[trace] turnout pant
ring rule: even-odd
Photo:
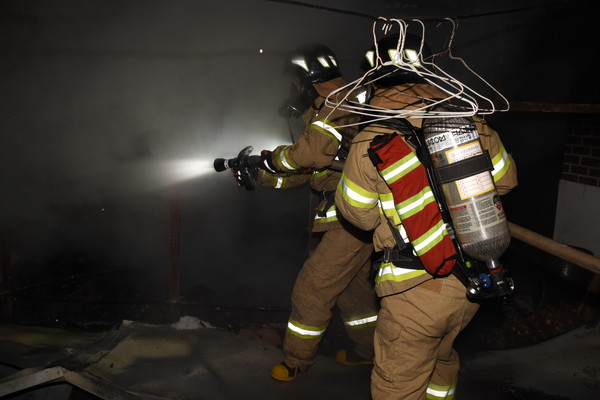
[[[372,235],[349,226],[345,228],[335,229],[325,232],[315,251],[305,262],[296,279],[291,297],[292,309],[283,343],[284,361],[287,365],[305,370],[312,364],[317,353],[319,344],[331,319],[333,306],[337,305],[350,339],[355,343],[354,351],[361,356],[369,359],[373,358],[373,337],[378,308],[377,299],[372,282],[369,278],[371,267],[371,255],[373,251]]]
[[[429,280],[404,292],[382,298],[380,311],[375,333],[375,356],[371,379],[371,392],[373,400],[392,400],[453,399],[459,372],[459,358],[453,347],[454,340],[471,320],[479,307],[466,298],[466,289],[452,274],[449,277]]]

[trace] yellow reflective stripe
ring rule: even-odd
[[[347,177],[343,172],[342,177],[338,185],[338,189],[342,194],[345,201],[354,207],[371,209],[376,206],[379,200],[377,193],[367,191],[351,181]]]
[[[396,205],[398,212],[403,219],[407,218],[423,210],[427,205],[435,200],[434,196],[429,186],[427,186],[417,194],[406,200]]]
[[[323,335],[326,329],[326,326],[317,327],[305,325],[298,322],[292,319],[289,319],[287,327],[288,331],[296,336],[305,339],[315,339]]]
[[[412,242],[415,251],[419,256],[425,253],[442,240],[442,239],[447,233],[445,224],[441,219],[435,226],[428,230],[428,231]]]
[[[492,160],[493,167],[492,174],[494,181],[496,182],[504,176],[508,169],[510,165],[510,159],[508,153],[502,145],[499,153],[494,156]]]
[[[323,121],[315,121],[310,125],[315,127],[316,129],[325,134],[333,139],[338,143],[342,141],[342,135],[338,132],[333,124]]]
[[[315,216],[314,221],[316,223],[320,223],[337,221],[338,219],[337,210],[335,206],[336,205],[332,205],[326,212],[325,217],[318,216],[318,212]]]
[[[343,320],[345,325],[350,328],[357,329],[369,327],[374,325],[377,319],[377,314],[370,315],[357,318]]]
[[[401,220],[395,207],[395,204],[393,199],[393,195],[390,193],[379,194],[380,197],[379,202],[380,213],[381,213],[393,221],[394,226],[397,226],[401,224]]]
[[[387,168],[380,172],[380,173],[388,185],[393,183],[417,167],[420,163],[418,159],[414,153],[410,153]]]
[[[454,399],[456,384],[451,385],[447,386],[442,386],[434,385],[430,383],[427,388],[426,393],[426,398],[433,400],[450,400]]]
[[[299,166],[294,163],[293,162],[289,156],[289,152],[290,146],[288,146],[283,149],[284,150],[279,152],[279,160],[284,170],[286,169],[292,171],[299,169],[300,169],[300,166]]]
[[[393,263],[389,262],[387,263],[382,263],[379,268],[377,276],[375,280],[377,284],[387,281],[401,282],[427,273],[424,269],[416,269],[402,268],[395,266]]]

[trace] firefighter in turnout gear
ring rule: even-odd
[[[292,381],[313,364],[321,340],[331,319],[333,308],[337,306],[349,337],[354,344],[353,348],[339,350],[335,360],[344,365],[372,364],[373,352],[373,336],[378,306],[371,275],[371,257],[373,253],[372,235],[355,227],[340,216],[333,201],[336,188],[341,176],[341,171],[332,169],[332,163],[344,159],[357,128],[348,125],[358,121],[357,115],[332,109],[324,104],[327,96],[334,90],[346,85],[339,68],[336,56],[329,48],[318,43],[299,47],[286,60],[285,71],[293,77],[293,95],[282,109],[294,117],[302,117],[305,122],[305,131],[294,144],[279,146],[272,151],[262,150],[256,183],[262,186],[286,189],[308,181],[312,189],[318,193],[322,200],[316,208],[312,231],[322,237],[298,273],[291,297],[291,311],[283,343],[283,361],[272,368],[271,376],[278,381]]]
[[[459,360],[453,345],[455,339],[476,313],[479,305],[467,298],[465,285],[448,268],[441,273],[425,266],[427,258],[437,257],[443,261],[453,261],[446,253],[448,233],[438,215],[437,205],[430,195],[431,191],[424,168],[417,156],[410,135],[424,123],[424,118],[415,117],[402,120],[395,125],[379,121],[368,124],[354,137],[336,195],[336,205],[343,216],[359,228],[373,232],[375,250],[383,253],[376,280],[376,291],[381,301],[375,334],[375,355],[371,381],[371,392],[373,400],[392,399],[453,399],[458,376]],[[373,86],[369,105],[386,109],[417,109],[436,99],[444,99],[448,95],[407,69],[398,69],[389,63],[374,70],[374,64],[362,65],[365,71],[372,70]],[[496,132],[478,117],[472,117],[483,148],[488,150],[493,166],[492,177],[499,194],[504,194],[517,185],[515,163],[504,147]],[[396,51],[399,38],[398,34],[385,37],[378,42],[379,55],[385,64]],[[407,34],[404,49],[418,54],[421,40]],[[407,235],[405,225],[418,220],[417,234]],[[374,57],[367,57],[363,63],[373,62]],[[406,250],[398,251],[406,244],[397,242],[408,242]],[[373,162],[373,152],[381,159]],[[428,50],[425,46],[423,53],[425,58]]]

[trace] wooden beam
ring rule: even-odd
[[[513,223],[509,222],[509,229],[512,237],[571,263],[579,266],[600,275],[600,258],[588,254],[566,245],[562,244],[544,236]]]

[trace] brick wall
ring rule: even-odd
[[[565,137],[565,143],[562,175],[562,179],[596,187],[600,187],[600,115],[590,114],[573,114],[569,116],[567,131]]]

